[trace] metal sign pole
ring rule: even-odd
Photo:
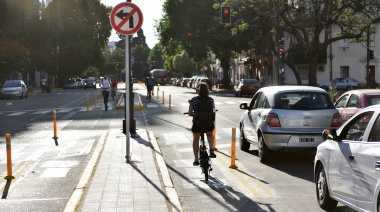
[[[126,116],[130,115],[130,105],[128,101],[130,100],[130,81],[129,77],[130,69],[129,71],[130,64],[129,66],[130,61],[129,50],[129,35],[125,35],[125,71],[126,69],[125,76],[125,96],[126,100],[128,100],[125,105],[125,112]],[[127,118],[125,119],[126,127],[125,125],[126,139],[126,158],[128,164],[131,160],[130,149],[130,118],[125,117]]]

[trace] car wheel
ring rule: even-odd
[[[235,94],[235,97],[239,96],[238,95],[237,91]]]
[[[243,128],[244,127],[240,127],[240,149],[243,151],[248,151],[250,147],[250,142],[249,144],[245,137],[244,135]]]
[[[20,99],[23,99],[24,93],[23,95],[23,91],[20,96]]]
[[[266,145],[264,140],[263,137],[264,136],[259,136],[258,141],[258,156],[261,163],[268,163],[269,161],[269,159],[271,152]]]
[[[329,210],[333,209],[337,206],[338,202],[330,197],[327,181],[326,174],[323,165],[319,165],[317,169],[316,178],[315,185],[316,183],[316,190],[318,203],[321,208],[325,210]]]
[[[28,91],[25,96],[25,98],[28,98]]]

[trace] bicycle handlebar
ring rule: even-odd
[[[183,114],[188,114],[188,112],[184,112]],[[215,112],[219,111],[217,110],[216,108]]]

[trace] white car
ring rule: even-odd
[[[323,132],[324,142],[318,146],[314,164],[314,173],[317,198],[320,207],[325,210],[330,210],[335,208],[339,202],[352,208],[358,211],[380,211],[380,199],[379,195],[380,187],[380,105],[375,105],[366,108],[357,113],[346,122],[335,132],[332,130],[326,130]]]
[[[17,97],[21,99],[25,97],[26,99],[28,96],[28,90],[26,85],[23,80],[6,80],[0,90],[0,97],[10,98],[11,97]]]

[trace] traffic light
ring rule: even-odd
[[[221,7],[221,18],[222,23],[226,24],[230,24],[231,22],[231,8],[229,7]]]
[[[284,47],[280,47],[279,50],[279,54],[281,59],[285,58],[284,57],[285,51]]]
[[[374,58],[374,50],[372,50],[368,48],[367,49],[367,56],[369,60],[375,59]]]

